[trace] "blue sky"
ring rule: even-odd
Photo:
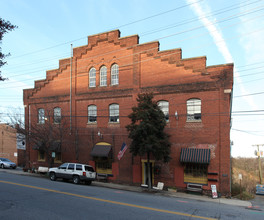
[[[0,82],[0,121],[4,122],[8,113],[13,113],[17,107],[23,109],[23,89],[34,87],[34,80],[44,79],[46,75],[46,70],[58,68],[58,60],[70,57],[71,52],[70,45],[77,47],[87,44],[87,36],[119,28],[122,37],[130,35],[138,34],[140,38],[140,43],[158,40],[160,41],[160,50],[164,50],[176,48],[182,48],[184,58],[200,56],[207,56],[207,66],[229,63],[234,63],[235,67],[234,74],[234,91],[231,138],[233,142],[232,156],[254,156],[255,148],[251,145],[258,144],[264,144],[264,89],[263,85],[264,79],[264,59],[263,55],[264,47],[263,39],[264,29],[264,0],[217,0],[213,1],[207,0],[133,0],[127,1],[111,0],[77,0],[73,1],[67,0],[0,0],[0,16],[18,26],[16,30],[5,35],[2,44],[2,53],[10,52],[11,56],[6,59],[8,65],[2,67],[2,75],[10,79],[5,82]]]

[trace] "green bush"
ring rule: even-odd
[[[234,183],[233,183],[231,188],[232,196],[236,196],[240,194],[240,189],[242,193],[244,190],[245,192],[245,188],[241,186],[241,190],[240,188],[240,184]]]
[[[244,191],[243,190],[240,196],[240,194],[235,196],[235,198],[237,198],[243,200],[250,200],[254,199],[255,196],[252,194],[248,192]]]

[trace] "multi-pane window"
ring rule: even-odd
[[[165,120],[168,121],[169,121],[169,102],[167,101],[160,101],[159,100],[158,105],[163,113],[164,113],[165,117]]]
[[[187,121],[192,121],[201,120],[201,100],[199,99],[190,99],[188,100],[187,101]]]
[[[57,107],[55,108],[54,109],[54,123],[56,124],[60,124],[61,122],[61,108]]]
[[[91,105],[89,106],[88,107],[88,123],[93,123],[97,122],[97,106],[95,105]]]
[[[100,86],[107,86],[107,70],[106,66],[102,66],[100,69]]]
[[[40,124],[44,124],[45,122],[45,110],[41,108],[39,109],[38,110],[38,123]]]
[[[95,87],[96,85],[96,69],[95,68],[91,68],[89,72],[89,87]]]
[[[45,152],[41,150],[39,150],[38,153],[38,160],[41,161],[45,161]]]
[[[115,65],[112,65],[111,70],[111,85],[118,85],[119,83],[119,66],[117,64],[113,64]]]
[[[56,162],[61,162],[62,161],[61,156],[61,152],[56,152],[54,160]]]
[[[109,122],[119,122],[119,105],[117,104],[111,104],[109,107]]]
[[[208,165],[206,164],[195,164],[191,163],[189,164],[185,164],[184,171],[184,182],[192,183],[207,184],[208,180],[207,172],[208,168]]]

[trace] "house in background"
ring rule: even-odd
[[[26,162],[26,153],[25,149],[26,149],[25,143],[25,139],[23,137],[23,140],[19,138],[18,140],[16,130],[11,126],[5,123],[0,123],[0,157],[3,158],[7,158],[11,160],[13,162],[17,164],[17,166],[25,166]]]
[[[43,127],[49,122],[56,128],[63,124],[64,131],[59,142],[60,147],[55,147],[53,152],[55,166],[65,162],[76,161],[93,165],[98,173],[108,175],[111,182],[139,185],[147,183],[147,169],[145,157],[133,157],[128,149],[121,159],[117,157],[124,142],[129,147],[130,142],[126,128],[130,121],[127,116],[132,112],[131,108],[137,105],[137,95],[141,93],[152,92],[155,98],[166,117],[167,125],[165,130],[170,136],[172,160],[167,164],[151,159],[151,176],[153,184],[164,182],[166,186],[173,186],[177,188],[186,188],[188,183],[200,184],[204,190],[210,190],[212,185],[216,185],[217,190],[224,194],[230,194],[230,126],[233,78],[233,64],[206,66],[206,57],[199,57],[183,59],[181,49],[175,49],[164,51],[159,51],[159,42],[152,42],[139,44],[139,35],[120,37],[119,30],[88,36],[88,44],[73,49],[73,56],[59,61],[59,68],[47,71],[46,79],[35,81],[34,88],[24,90],[25,122],[29,133],[33,126]],[[42,148],[29,141],[26,151],[29,165],[42,166],[48,165],[47,158]]]

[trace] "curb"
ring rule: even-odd
[[[180,198],[188,199],[207,202],[212,202],[222,204],[238,206],[245,207],[252,207],[252,203],[248,201],[245,201],[236,199],[232,199],[220,198],[214,199],[210,197],[201,195],[197,195],[189,194],[181,192],[173,192],[161,190],[155,190],[155,189],[150,192],[147,190],[143,188],[135,186],[124,185],[113,183],[108,183],[96,181],[93,181],[92,185],[100,187],[104,187],[114,189],[127,191],[145,193],[149,193],[156,194],[169,197]],[[25,172],[24,173],[22,169],[18,169],[14,170],[4,169],[5,170],[0,169],[0,172],[11,173],[11,174],[29,176],[37,177],[42,178],[48,178],[47,174],[31,173]]]

